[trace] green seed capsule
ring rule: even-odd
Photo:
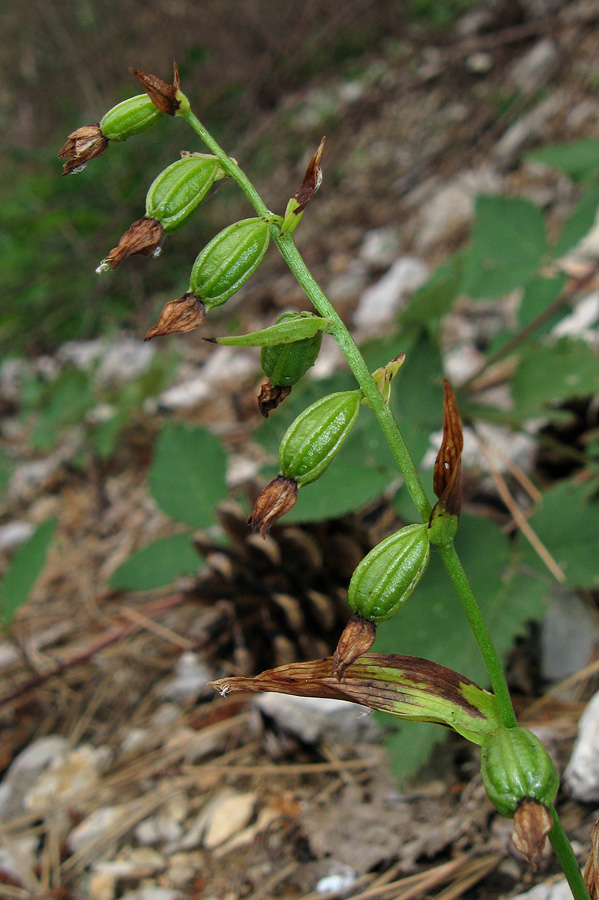
[[[430,553],[426,524],[414,524],[403,528],[374,547],[359,564],[352,576],[348,592],[348,601],[351,608],[362,617],[377,625],[395,614],[410,596],[423,574],[428,564]]]
[[[192,270],[190,282],[190,291],[203,301],[207,310],[223,303],[233,295],[256,270],[263,258],[270,240],[270,228],[267,220],[263,218],[252,218],[237,222],[220,232],[200,253],[196,259]]]
[[[104,137],[111,141],[121,141],[138,134],[146,130],[156,123],[162,114],[154,105],[147,95],[143,94],[128,99],[120,103],[107,112],[99,123],[100,129]]]
[[[539,739],[527,729],[516,727],[512,728],[500,728],[486,740],[481,749],[481,774],[488,797],[503,816],[513,817],[519,804],[526,798],[534,799],[544,804],[551,804],[556,796],[560,779],[554,765]]]
[[[292,479],[300,486],[313,482],[324,472],[348,436],[357,418],[360,408],[362,395],[360,390],[331,394],[319,400],[306,409],[289,427],[280,444],[279,459],[282,475]]]
[[[146,199],[146,217],[160,222],[165,232],[172,231],[181,225],[206,196],[214,181],[221,173],[216,157],[205,155],[182,158],[173,163],[160,173],[149,188]]]
[[[318,332],[314,336],[300,340],[275,345],[263,346],[261,353],[261,365],[272,386],[287,386],[295,384],[314,365],[321,347],[322,333]],[[294,320],[300,318],[297,313],[285,313],[277,319],[277,323]]]

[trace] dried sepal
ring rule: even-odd
[[[591,850],[583,871],[583,875],[591,900],[599,900],[599,818],[593,829],[591,837]]]
[[[108,146],[108,139],[103,135],[99,123],[80,127],[70,135],[58,155],[60,159],[67,159],[64,165],[63,175],[73,174],[84,168],[88,161],[104,154]]]
[[[138,254],[146,256],[153,255],[160,246],[163,236],[163,226],[155,219],[143,217],[132,224],[128,230],[121,238],[117,246],[113,248],[105,259],[105,263],[113,269],[126,258]]]
[[[283,475],[279,475],[265,487],[256,500],[251,514],[248,519],[248,524],[254,532],[259,532],[264,539],[276,521],[284,515],[295,506],[297,499],[298,484],[292,479]]]
[[[426,721],[444,725],[451,728],[474,743],[483,744],[498,727],[499,719],[495,698],[462,675],[431,661],[414,657],[395,655],[369,654],[359,658],[346,668],[342,681],[331,672],[333,661],[331,657],[313,661],[290,664],[266,671],[255,677],[237,677],[221,679],[212,683],[219,692],[273,692],[302,696],[340,699],[387,712],[404,720]]]
[[[462,422],[457,407],[455,394],[448,380],[444,379],[443,433],[441,446],[434,465],[433,486],[435,494],[443,504],[449,515],[459,515],[460,507],[461,456],[463,448]]]
[[[310,160],[301,185],[294,197],[290,199],[286,209],[282,227],[283,233],[293,232],[298,223],[305,208],[319,188],[322,182],[322,171],[320,163],[327,138],[323,136],[317,150]]]
[[[268,378],[262,383],[258,397],[258,407],[261,414],[264,418],[268,418],[270,412],[276,409],[289,395],[292,389],[291,385],[282,386],[280,385],[272,385]]]
[[[156,337],[179,333],[189,333],[202,325],[206,316],[205,307],[201,300],[192,293],[188,292],[181,298],[167,302],[161,313],[157,324],[148,330],[145,337],[146,341]]]
[[[177,64],[174,62],[174,77],[172,85],[166,82],[153,74],[145,73],[130,67],[130,72],[138,79],[149,97],[159,111],[168,115],[173,116],[177,113],[181,106],[180,89],[180,79]]]
[[[512,842],[516,850],[524,856],[533,870],[537,871],[541,864],[546,846],[547,838],[554,824],[551,814],[545,805],[536,800],[527,798],[520,803],[514,815],[514,829],[512,837]]]
[[[331,673],[340,680],[348,667],[360,657],[369,651],[374,643],[376,636],[376,625],[356,613],[350,619],[340,637],[333,658]]]

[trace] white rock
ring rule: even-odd
[[[103,385],[110,384],[120,384],[134,379],[147,370],[156,352],[156,346],[150,343],[128,338],[123,338],[112,343],[107,347],[95,376],[98,383]]]
[[[573,900],[571,891],[567,883],[564,879],[548,884],[542,883],[538,884],[529,891],[514,896],[511,900]]]
[[[184,900],[184,896],[179,890],[164,887],[147,885],[130,891],[122,895],[121,900]]]
[[[68,742],[66,738],[55,736],[46,736],[35,741],[26,748],[14,759],[9,768],[0,787],[0,821],[6,822],[12,818],[17,816],[23,812],[23,798],[34,785],[47,767],[55,760],[63,757],[68,749]]]
[[[164,699],[182,702],[202,696],[207,696],[213,694],[213,689],[206,684],[214,677],[196,653],[192,651],[186,651],[179,658],[176,665],[174,678],[162,687],[160,691],[160,697]]]
[[[116,894],[116,878],[108,872],[93,872],[88,883],[88,892],[90,900],[115,900]]]
[[[34,868],[37,860],[37,851],[39,840],[35,835],[30,835],[19,839],[15,839],[8,845],[0,846],[0,871],[10,876],[18,881],[23,881],[24,877],[24,873]]]
[[[364,289],[366,282],[366,266],[359,260],[348,266],[344,272],[342,272],[331,279],[326,288],[326,293],[331,302],[335,305],[357,299]]]
[[[19,400],[24,380],[31,371],[31,365],[24,360],[18,359],[6,359],[0,366],[0,393],[5,400],[15,402]]]
[[[231,386],[235,381],[248,377],[258,369],[257,357],[241,352],[239,348],[222,346],[214,351],[200,373],[162,393],[159,398],[159,406],[164,409],[182,409],[198,405],[210,398],[215,388],[224,385]]]
[[[423,252],[438,244],[446,242],[470,225],[474,218],[476,196],[480,194],[494,194],[501,190],[502,180],[496,171],[488,166],[483,166],[476,170],[469,170],[461,173],[443,186],[425,203],[419,214],[417,231],[415,237],[415,247],[419,252]]]
[[[591,802],[599,800],[599,755],[596,750],[599,745],[599,692],[597,692],[588,703],[578,724],[578,734],[571,758],[564,774],[564,780],[570,792],[574,798],[583,802]]]
[[[26,809],[36,811],[75,801],[84,795],[89,795],[98,784],[101,770],[107,759],[107,748],[94,748],[90,745],[82,745],[66,754],[55,758],[50,765],[24,797],[23,804]]]
[[[175,843],[181,839],[183,835],[187,833],[187,828],[184,828],[184,822],[188,814],[189,808],[188,800],[181,796],[176,796],[171,799],[158,813],[144,820],[137,825],[134,832],[136,840],[143,845],[157,844],[162,842]]]
[[[392,265],[399,253],[401,243],[399,230],[394,225],[370,230],[365,235],[359,253],[361,260],[372,269],[385,269]]]
[[[10,550],[24,543],[31,535],[34,529],[33,524],[23,521],[17,520],[0,527],[0,550]]]
[[[76,341],[68,342],[60,347],[56,354],[57,360],[63,365],[71,365],[88,372],[102,356],[106,348],[106,344],[105,340],[99,338],[94,340],[86,341]]]
[[[465,62],[467,70],[473,74],[478,75],[484,75],[491,71],[495,62],[492,54],[487,51],[478,51],[468,55]]]
[[[74,427],[66,430],[64,439],[58,448],[50,455],[42,459],[24,463],[16,467],[12,474],[8,487],[8,495],[11,500],[29,501],[39,493],[62,466],[66,463],[71,461],[81,447],[83,440],[83,433],[81,427]]]
[[[114,860],[102,860],[96,863],[94,867],[95,871],[109,874],[114,878],[143,878],[165,869],[167,864],[166,857],[149,847],[138,847],[136,848],[129,848]]]
[[[82,851],[109,832],[122,821],[126,813],[124,807],[119,806],[103,807],[96,810],[72,830],[67,839],[67,844],[72,853],[76,853]]]
[[[578,302],[572,313],[559,321],[550,332],[557,337],[565,336],[579,338],[592,342],[596,340],[597,336],[595,326],[599,317],[599,292],[595,291]]]
[[[567,103],[564,93],[560,90],[554,90],[550,96],[525,115],[510,126],[495,145],[493,151],[496,159],[503,166],[508,166],[514,163],[523,149],[534,139],[544,138],[544,128],[549,119],[562,112]]]
[[[369,334],[375,334],[391,322],[409,294],[426,281],[429,271],[427,264],[419,258],[406,256],[398,259],[377,283],[363,292],[354,315],[354,323],[362,338]]]
[[[230,453],[227,459],[226,483],[229,488],[235,488],[247,483],[256,477],[261,467],[257,460],[255,460],[245,455]]]
[[[356,880],[357,876],[356,872],[349,866],[345,864],[337,862],[331,862],[331,873],[319,879],[315,887],[316,893],[327,893],[331,891],[339,892],[352,886]]]
[[[599,629],[587,604],[581,601],[575,594],[564,591],[560,592],[554,591],[544,618],[541,633],[541,673],[543,678],[553,682],[561,681],[583,668],[590,660],[595,647],[599,645]]]
[[[257,796],[255,792],[233,794],[222,792],[210,803],[210,813],[207,820],[202,842],[205,849],[213,849],[221,845],[244,828],[249,822],[253,815]]]
[[[553,40],[548,37],[539,41],[523,56],[514,65],[509,76],[513,86],[525,95],[532,95],[549,80],[556,70],[559,64],[559,54],[557,46]]]
[[[256,697],[254,703],[262,713],[272,719],[282,728],[292,733],[309,745],[320,741],[350,743],[365,739],[376,731],[376,727],[368,709],[346,701],[323,698],[297,697],[289,695],[270,693]]]

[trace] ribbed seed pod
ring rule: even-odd
[[[180,226],[202,201],[206,196],[215,179],[222,174],[216,157],[207,155],[182,158],[173,163],[160,173],[149,188],[146,199],[146,218],[159,221],[165,232],[171,231]]]
[[[100,121],[99,126],[102,133],[109,141],[122,141],[143,132],[156,123],[162,114],[154,105],[146,94],[141,94],[123,101],[107,112]]]
[[[481,774],[488,797],[503,816],[513,817],[520,803],[526,798],[536,800],[544,804],[551,804],[555,800],[559,784],[558,774],[547,752],[537,737],[527,729],[519,727],[501,728],[489,737],[481,749]]]
[[[428,564],[430,553],[426,524],[414,524],[403,528],[381,542],[363,559],[354,572],[349,586],[348,601],[352,609],[363,618],[373,623],[378,624],[394,615],[414,591]]]
[[[313,482],[324,472],[348,436],[358,416],[362,397],[360,390],[332,394],[320,399],[305,410],[289,427],[280,444],[279,459],[282,474],[296,482],[300,486]]]
[[[295,384],[314,364],[318,356],[322,341],[322,334],[319,330],[314,336],[300,340],[275,345],[263,346],[261,353],[261,365],[272,386],[289,386]],[[277,320],[277,324],[302,318],[298,313],[287,312],[281,315]]]
[[[216,235],[197,257],[193,266],[190,282],[190,291],[204,302],[206,310],[222,304],[234,294],[256,270],[263,258],[270,240],[270,229],[268,221],[263,218],[252,218],[236,222]]]

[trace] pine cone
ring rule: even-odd
[[[352,572],[371,545],[365,528],[356,517],[299,526],[275,526],[265,540],[259,535],[251,533],[246,523],[246,516],[238,506],[228,503],[218,508],[218,520],[231,543],[216,543],[206,535],[199,535],[194,543],[207,561],[194,590],[199,600],[216,604],[219,611],[211,628],[211,651],[217,657],[233,661],[237,669],[245,674],[254,674],[264,669],[295,661],[325,657],[332,653],[351,612],[346,602],[347,588]]]

